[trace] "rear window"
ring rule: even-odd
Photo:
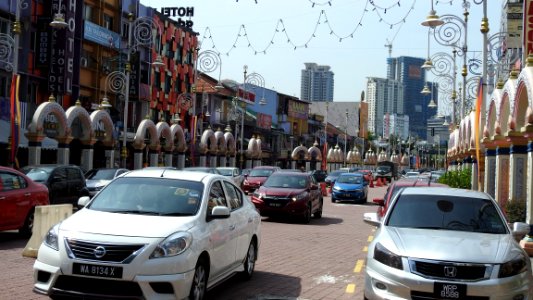
[[[501,234],[507,233],[506,225],[492,201],[484,199],[461,197],[442,195],[437,196],[433,195],[400,195],[392,207],[388,220],[386,222],[387,226],[410,228],[417,228],[449,230]]]
[[[248,176],[251,177],[266,177],[270,176],[273,172],[273,170],[269,169],[253,169]]]

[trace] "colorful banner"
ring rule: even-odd
[[[18,74],[13,74],[11,88],[11,95],[10,93],[11,100],[11,109],[10,113],[11,119],[11,150],[10,159],[12,166],[16,166],[15,165],[17,161],[16,156],[19,144],[20,122],[20,113],[19,90],[19,79]]]
[[[481,178],[482,174],[481,174],[479,165],[481,160],[480,159],[480,136],[481,108],[483,101],[483,82],[481,77],[478,86],[478,90],[476,103],[475,124],[475,135],[476,157],[476,162],[477,170],[478,190],[481,191],[482,189],[482,182]]]
[[[322,157],[322,170],[327,171],[327,141],[323,144]]]

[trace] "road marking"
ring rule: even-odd
[[[362,260],[358,260],[354,269],[354,273],[360,273],[364,265],[364,261]]]
[[[367,241],[370,242],[372,242],[374,237],[371,235],[369,236]]]
[[[346,288],[346,293],[348,293],[353,294],[355,290],[355,284],[348,284]]]
[[[363,252],[368,252],[368,246],[366,246],[363,248]]]

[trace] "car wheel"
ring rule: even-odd
[[[306,224],[310,223],[312,215],[312,209],[311,204],[308,203],[306,211],[304,212],[303,221]]]
[[[336,203],[337,200],[336,199],[332,197],[331,201],[333,202],[331,203]]]
[[[315,212],[313,216],[315,217],[313,218],[320,219],[322,217],[323,205],[323,199],[320,199],[320,205],[319,209]]]
[[[195,268],[195,271],[189,295],[189,300],[202,300],[205,296],[207,285],[207,280],[208,272],[206,268],[206,264],[203,259],[199,259]]]
[[[242,279],[247,280],[248,280],[252,277],[255,267],[255,263],[257,256],[257,250],[255,241],[251,241],[250,245],[247,252],[246,258],[244,262],[244,270],[241,274]]]
[[[19,233],[24,236],[27,237],[31,236],[33,230],[34,222],[34,209],[32,208],[26,217],[25,221],[23,225],[24,226],[19,229]]]

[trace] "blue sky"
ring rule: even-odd
[[[335,75],[334,102],[359,101],[361,92],[365,90],[366,77],[386,77],[386,59],[389,55],[387,44],[392,45],[392,57],[402,56],[427,57],[427,28],[420,25],[431,9],[431,0],[283,0],[220,0],[191,0],[187,1],[165,0],[140,0],[144,5],[153,7],[160,11],[160,7],[194,7],[193,27],[202,42],[202,50],[219,51],[221,59],[221,79],[233,79],[242,82],[244,65],[248,65],[248,72],[256,72],[262,75],[265,81],[265,87],[290,95],[300,97],[300,75],[305,63],[310,62],[330,66]],[[468,31],[468,51],[481,51],[482,38],[479,30],[482,16],[482,6],[471,2]],[[434,5],[437,15],[452,14],[462,17],[462,1],[438,0]],[[501,1],[492,0],[488,6],[490,35],[500,30]],[[430,48],[432,53],[443,51],[451,53],[451,49],[438,45],[432,40]],[[219,69],[208,75],[217,78]]]

